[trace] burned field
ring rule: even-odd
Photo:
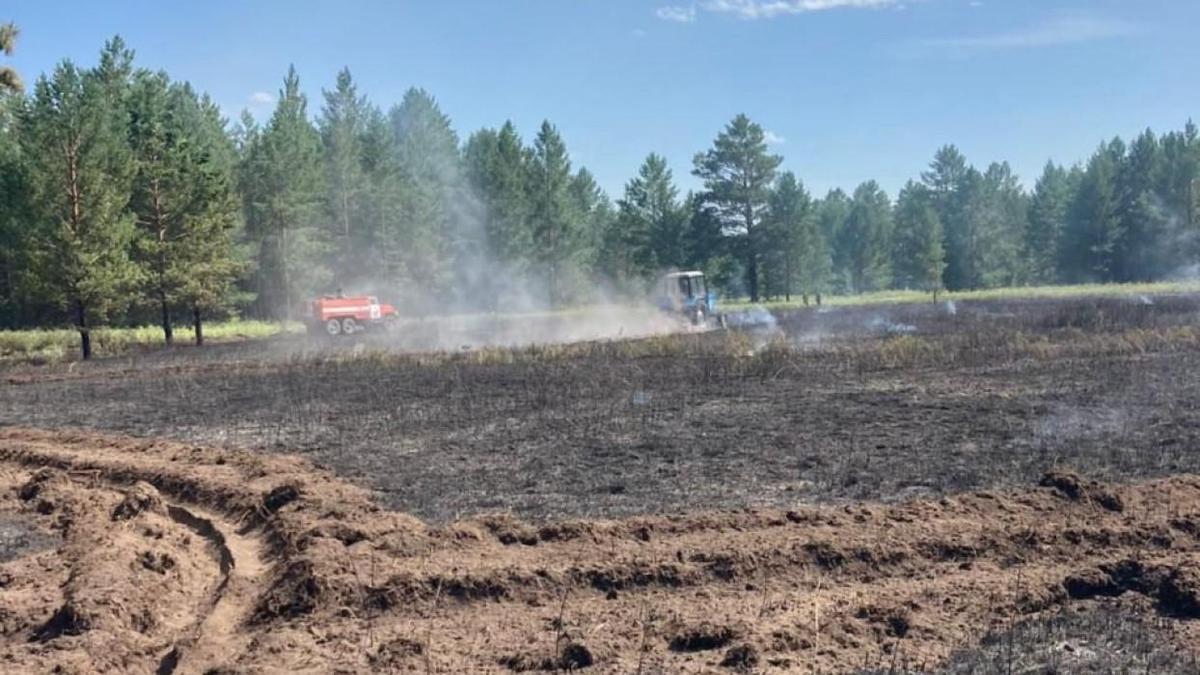
[[[72,367],[8,370],[0,395],[0,554],[0,662],[21,671],[108,672],[790,672],[1196,672],[1200,638],[1200,497],[1199,413],[1200,297],[922,305],[745,315],[738,330],[621,341],[431,353],[374,350],[379,344],[248,344],[201,351],[180,350]]]
[[[869,499],[885,500],[1032,484],[1046,469],[1066,465],[1095,478],[1118,481],[1200,470],[1200,455],[1191,451],[1199,434],[1200,298],[1177,297],[926,305],[791,312],[747,330],[632,341],[435,354],[406,354],[350,349],[259,358],[250,346],[202,362],[158,356],[47,374],[12,373],[0,393],[0,422],[48,428],[83,427],[235,448],[299,452],[376,491],[384,505],[435,522],[498,511],[537,521]]]

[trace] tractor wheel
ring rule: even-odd
[[[341,334],[342,330],[342,325],[340,320],[336,319],[330,319],[325,324],[325,330],[326,334],[332,337],[335,337]]]
[[[346,335],[353,335],[357,330],[357,324],[354,318],[348,317],[342,320],[342,332]]]

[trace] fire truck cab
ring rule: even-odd
[[[345,296],[339,295],[325,295],[320,298],[307,301],[305,305],[305,323],[310,333],[322,333],[329,336],[352,335],[360,331],[384,326],[390,321],[398,317],[396,309],[389,304],[381,303],[376,296]]]

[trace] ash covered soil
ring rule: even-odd
[[[747,314],[740,330],[572,345],[412,354],[353,342],[318,347],[272,343],[175,350],[63,367],[9,368],[0,387],[0,671],[19,672],[269,673],[274,672],[697,672],[1194,673],[1200,666],[1200,464],[1196,374],[1200,368],[1200,300],[1193,296],[1124,299],[982,303]]]
[[[1200,410],[1200,297],[1184,296],[973,302],[747,313],[738,317],[739,330],[613,342],[431,353],[380,350],[379,339],[328,344],[291,341],[172,350],[62,367],[10,369],[0,390],[0,423],[53,428],[90,428],[232,448],[300,453],[375,491],[382,504],[435,523],[498,510],[531,521],[658,514],[858,500],[890,500],[1032,484],[1048,469],[1067,465],[1092,478],[1119,481],[1200,471]]]
[[[204,673],[345,672],[528,672],[582,669],[602,673],[758,672],[1016,672],[1031,665],[1060,672],[1196,672],[1200,626],[1200,477],[1183,476],[1118,485],[1095,482],[1068,471],[1049,472],[1031,486],[888,504],[806,506],[533,524],[507,516],[474,517],[436,526],[379,507],[366,491],[296,457],[207,448],[167,441],[12,427],[0,430],[0,512],[57,535],[57,546],[0,564],[0,661],[7,672]]]

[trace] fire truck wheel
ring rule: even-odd
[[[328,335],[333,336],[337,336],[341,334],[342,327],[341,322],[337,319],[331,319],[325,323],[325,330]]]
[[[347,335],[353,335],[357,329],[357,325],[355,319],[348,317],[342,320],[342,332]]]

